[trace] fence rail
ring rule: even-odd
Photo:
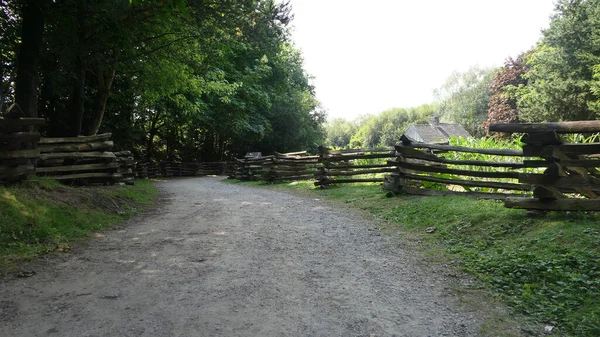
[[[45,123],[44,119],[38,118],[18,118],[0,117],[0,185],[24,180],[35,172],[35,162],[40,156],[40,152],[37,147],[37,143],[40,139],[40,133],[35,129]]]
[[[542,159],[524,161],[524,165],[528,167],[536,166],[545,168],[542,174],[519,174],[518,182],[532,185],[533,198],[513,197],[508,198],[505,203],[505,207],[543,211],[556,210],[567,211],[600,211],[600,173],[597,169],[600,165],[600,143],[566,143],[561,134],[578,133],[593,133],[600,132],[600,121],[578,121],[574,122],[548,123],[516,124],[492,124],[489,131],[526,133],[522,138],[524,156],[541,157]]]

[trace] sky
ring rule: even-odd
[[[548,27],[550,17],[554,8],[554,0],[291,0],[294,16],[292,38],[295,44],[303,53],[305,70],[314,77],[312,83],[316,89],[316,96],[327,111],[329,120],[340,117],[349,120],[365,114],[376,114],[394,107],[409,108],[434,101],[433,90],[442,86],[453,71],[467,71],[471,66],[488,67],[502,66],[506,57],[514,57],[534,46],[541,36],[541,30]]]

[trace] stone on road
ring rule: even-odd
[[[165,181],[158,184],[164,198],[156,207],[77,247],[72,252],[57,255],[30,265],[38,273],[26,279],[8,275],[0,284],[0,336],[348,336],[475,336],[479,330],[477,318],[457,305],[442,277],[423,268],[414,253],[400,246],[398,239],[373,229],[375,224],[349,211],[323,201],[278,191],[221,182],[219,178],[208,177]]]

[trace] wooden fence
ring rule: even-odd
[[[542,158],[524,161],[524,167],[541,167],[545,169],[542,174],[528,173],[518,174],[519,183],[531,185],[533,192],[533,198],[515,197],[508,198],[505,202],[505,207],[546,211],[551,210],[600,211],[600,163],[600,143],[566,143],[560,134],[579,133],[595,133],[600,132],[600,121],[578,121],[574,122],[522,124],[494,124],[489,127],[491,132],[525,133],[521,140],[524,144],[523,151],[525,156]]]
[[[6,118],[0,117],[0,184],[10,183],[24,180],[35,172],[35,161],[39,158],[40,154],[37,144],[40,138],[40,134],[35,128],[44,124],[44,119],[38,118]]]
[[[379,182],[383,183],[385,180],[383,174],[387,173],[396,172],[397,169],[394,163],[387,161],[397,156],[393,148],[358,149],[342,150],[333,150],[323,147],[319,147],[319,161],[320,165],[315,174],[315,186],[327,186],[333,184],[364,182]]]
[[[291,180],[308,180],[313,179],[314,173],[319,161],[319,156],[308,156],[306,150],[302,152],[286,153],[277,153],[271,158],[264,162],[263,167],[263,180],[270,183]]]
[[[406,142],[395,147],[397,154],[397,158],[389,163],[398,167],[397,171],[386,177],[384,187],[397,193],[402,192],[411,194],[428,195],[467,195],[492,199],[505,199],[508,193],[523,193],[531,190],[531,185],[518,182],[519,175],[525,170],[523,150],[499,149],[482,149],[458,146]],[[487,160],[471,159],[478,156],[472,154],[479,154],[485,156]]]
[[[114,145],[110,133],[100,135],[56,138],[41,138],[38,144],[40,155],[35,173],[39,176],[47,176],[60,181],[68,181],[85,184],[104,183],[112,183],[119,182],[123,179],[123,175],[120,171],[120,165],[115,154],[112,150]]]

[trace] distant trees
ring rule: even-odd
[[[392,146],[398,144],[402,135],[410,124],[426,124],[429,117],[433,116],[436,111],[436,105],[425,104],[415,108],[393,108],[376,115],[365,116],[351,122],[341,119],[337,119],[328,124],[327,128],[327,141],[326,145],[342,148],[350,147],[351,148],[386,146]]]
[[[472,136],[481,136],[484,132],[481,125],[488,118],[488,105],[492,92],[490,85],[497,69],[473,67],[464,72],[453,72],[448,78],[445,84],[434,92],[435,95],[439,102],[439,115],[444,122],[451,122],[461,124]]]

